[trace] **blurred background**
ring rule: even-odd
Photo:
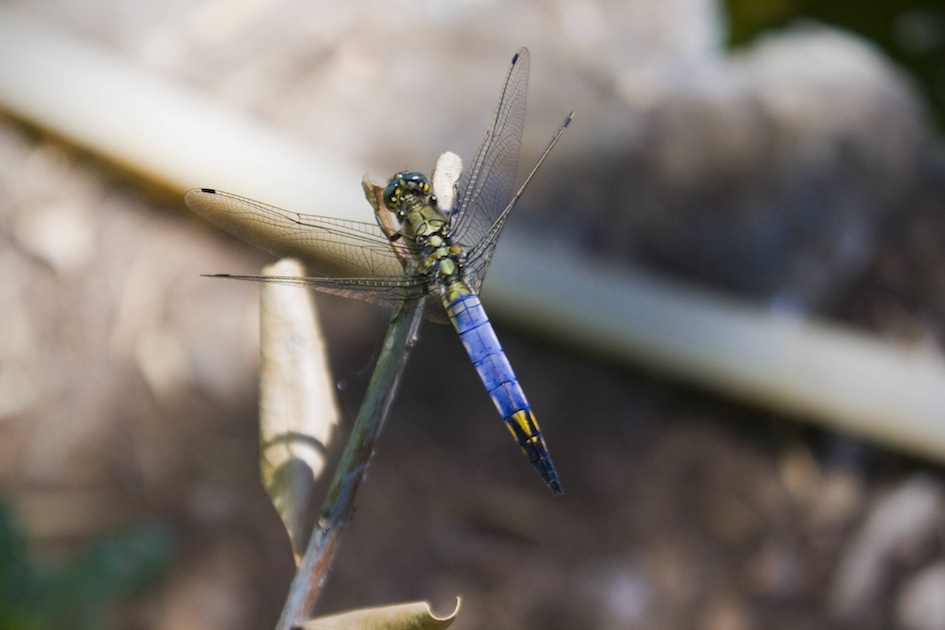
[[[472,159],[514,51],[528,45],[533,66],[521,171],[535,159],[568,110],[577,117],[518,206],[509,229],[555,234],[588,258],[616,270],[640,267],[801,319],[815,316],[886,340],[939,353],[945,338],[945,176],[941,140],[945,111],[945,7],[933,2],[850,2],[665,0],[525,2],[321,2],[242,0],[156,3],[36,0],[3,3],[151,74],[212,99],[380,180],[403,168],[428,171],[444,149]],[[755,404],[739,402],[630,362],[617,363],[500,311],[493,322],[545,431],[566,495],[554,501],[509,440],[451,328],[425,324],[321,600],[318,613],[425,598],[443,612],[463,597],[457,628],[945,628],[945,495],[940,464]],[[253,273],[272,259],[190,215],[176,190],[15,115],[3,115],[0,126],[0,628],[257,628],[274,626],[295,568],[285,533],[257,477],[258,288],[199,277],[201,273]],[[331,456],[336,457],[359,403],[385,330],[387,313],[370,306],[317,296],[344,419]],[[359,193],[359,181],[333,181],[311,172],[314,185]],[[305,211],[334,214],[315,197]]]

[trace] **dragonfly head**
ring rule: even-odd
[[[431,196],[431,185],[426,176],[417,172],[400,172],[392,177],[384,191],[383,196],[384,203],[389,210],[397,215],[398,219],[403,220],[406,212],[403,202],[412,197],[421,197],[425,200]]]

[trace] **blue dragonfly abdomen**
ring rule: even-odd
[[[492,400],[514,438],[530,462],[553,492],[557,495],[562,493],[555,469],[540,429],[524,393],[479,299],[464,282],[455,282],[449,288],[443,300],[447,314],[460,337],[461,341]]]

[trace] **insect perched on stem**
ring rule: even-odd
[[[477,296],[505,222],[524,189],[571,120],[569,114],[519,189],[514,187],[524,124],[529,66],[529,52],[524,47],[514,55],[495,114],[471,166],[456,178],[446,175],[447,187],[435,191],[427,177],[414,171],[394,174],[375,202],[377,225],[296,213],[213,189],[193,189],[184,196],[189,208],[241,238],[279,256],[295,257],[327,277],[221,276],[231,278],[296,285],[389,307],[403,300],[424,300],[425,315],[432,320],[451,320],[480,377],[512,435],[536,470],[556,495],[561,493],[558,477],[533,412]],[[353,268],[360,277],[347,277]]]

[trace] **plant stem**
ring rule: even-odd
[[[373,451],[378,436],[394,396],[402,371],[415,340],[422,313],[420,302],[403,303],[395,308],[381,352],[355,423],[301,562],[290,586],[289,593],[276,630],[288,630],[302,624],[310,617],[325,579],[342,532],[353,511],[355,497]]]

